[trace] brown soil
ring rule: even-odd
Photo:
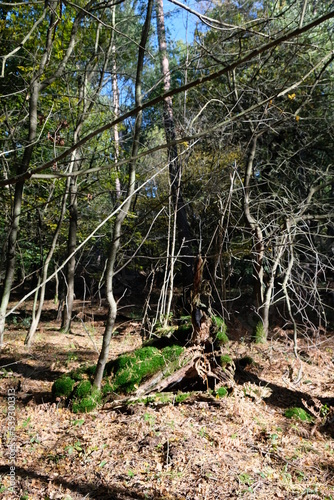
[[[209,500],[233,498],[258,499],[334,499],[334,336],[322,334],[319,338],[302,337],[299,341],[300,360],[295,359],[289,332],[275,331],[267,345],[257,346],[247,341],[247,334],[235,323],[229,334],[231,341],[226,351],[237,363],[236,384],[229,396],[221,399],[196,395],[181,404],[150,405],[137,404],[126,410],[122,406],[116,411],[109,402],[91,414],[74,414],[67,408],[61,408],[51,397],[52,382],[60,375],[84,363],[95,364],[101,341],[105,311],[77,304],[77,317],[73,325],[73,334],[66,335],[59,333],[59,324],[55,322],[55,306],[50,302],[33,346],[28,350],[23,344],[26,332],[21,315],[8,329],[0,362],[0,398],[2,447],[0,451],[1,499],[138,499]],[[111,347],[111,358],[141,346],[140,323],[128,317],[117,326]],[[16,445],[15,467],[16,481],[15,494],[5,490],[9,485],[8,436],[8,389],[15,389]],[[307,405],[314,412],[314,423],[307,423],[287,418],[283,415],[287,408]],[[241,360],[250,355],[255,363],[247,366]]]

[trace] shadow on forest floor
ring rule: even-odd
[[[113,500],[141,499],[147,498],[146,494],[141,494],[133,489],[123,488],[107,487],[97,483],[103,482],[99,479],[96,484],[92,483],[85,484],[78,481],[68,481],[64,478],[60,477],[50,478],[49,476],[37,473],[33,470],[27,469],[20,467],[15,467],[17,485],[20,487],[20,482],[25,483],[25,479],[31,479],[43,484],[46,490],[50,482],[58,487],[60,486],[74,493],[85,495],[85,498],[95,498],[103,500]],[[9,467],[7,466],[0,465],[0,474],[6,475],[9,471]],[[38,494],[41,494],[41,489],[39,489]],[[154,499],[155,497],[150,495],[150,498]],[[162,498],[159,494],[156,498]],[[25,488],[25,484],[23,484],[23,491]]]

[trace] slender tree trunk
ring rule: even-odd
[[[77,226],[78,222],[77,201],[77,179],[75,176],[71,178],[70,188],[69,227],[67,251],[68,255],[72,255],[67,265],[66,280],[66,285],[67,289],[64,307],[63,311],[61,328],[63,332],[69,332],[71,327],[72,312],[73,308],[74,294],[75,268],[76,262],[76,257],[74,253],[77,241]],[[73,171],[77,171],[76,167]]]
[[[255,135],[253,139],[249,156],[246,167],[244,183],[244,211],[247,222],[253,233],[253,257],[254,279],[254,292],[256,307],[263,312],[263,307],[265,298],[264,295],[265,291],[263,261],[264,253],[264,239],[260,225],[251,213],[250,206],[250,182],[253,172],[253,167],[257,144],[257,136]],[[266,308],[265,310],[267,314],[264,318],[262,314],[263,327],[266,336],[268,332],[269,322],[269,313]]]
[[[70,217],[68,239],[68,255],[72,255],[67,265],[66,280],[66,294],[62,317],[61,329],[65,332],[69,332],[71,327],[73,305],[75,294],[75,272],[76,262],[75,251],[77,243],[78,209],[78,204],[77,197],[78,191],[77,176],[73,176],[70,185],[70,204],[69,215]],[[74,144],[80,140],[80,132],[87,117],[94,106],[95,102],[91,97],[87,99],[87,88],[89,83],[96,75],[98,57],[100,30],[100,24],[97,29],[95,44],[95,50],[90,62],[87,65],[85,73],[79,92],[79,101],[78,106],[82,105],[82,109],[78,117],[76,128],[74,132],[73,141]],[[103,80],[109,61],[110,56],[113,52],[114,48],[114,35],[110,37],[108,48],[104,56],[104,63],[100,73],[99,81],[95,92],[95,96],[99,94],[103,86]],[[81,166],[80,150],[78,149],[72,152],[72,173],[77,172]]]
[[[179,159],[177,145],[172,143],[176,138],[175,126],[173,112],[173,105],[171,96],[164,99],[164,125],[166,140],[169,145],[168,149],[169,171],[174,205],[177,215],[177,220],[179,243],[183,245],[184,256],[182,257],[184,286],[189,286],[192,282],[192,256],[191,241],[192,239],[186,211],[181,189],[178,190],[178,180],[181,179],[181,165]],[[167,49],[163,5],[163,0],[156,0],[157,31],[160,59],[161,72],[163,77],[164,92],[169,92],[171,85],[171,81],[169,69],[169,61],[167,55]]]
[[[115,261],[120,243],[122,225],[131,205],[131,201],[134,191],[135,186],[136,160],[131,160],[129,167],[129,177],[127,193],[127,201],[124,205],[122,210],[117,214],[114,226],[112,239],[106,274],[106,281],[107,297],[109,308],[107,321],[103,338],[102,346],[97,365],[94,381],[94,385],[100,389],[105,366],[108,359],[110,343],[117,313],[117,304],[114,296],[113,287],[113,281]],[[141,84],[143,68],[145,48],[149,34],[150,23],[152,12],[153,0],[148,1],[145,23],[142,30],[142,34],[139,49],[136,80],[135,93],[136,107],[140,106],[142,102],[141,89]],[[138,152],[140,143],[139,143],[142,119],[142,112],[139,111],[136,118],[134,133],[132,152],[132,157],[136,156]]]
[[[16,246],[19,229],[19,225],[24,187],[24,182],[18,182],[15,187],[12,215],[12,223],[9,235],[7,253],[6,271],[0,308],[0,350],[3,344],[5,324],[5,317],[15,272],[15,268]],[[25,149],[21,166],[17,169],[19,174],[24,173],[28,168],[31,158],[33,150],[33,143],[36,137],[37,125],[37,107],[39,92],[39,85],[36,81],[32,86],[29,107],[29,124],[28,145]]]
[[[43,265],[42,272],[41,282],[42,282],[41,288],[36,291],[32,316],[32,320],[29,331],[25,339],[25,344],[30,346],[32,342],[37,328],[39,323],[44,303],[46,284],[48,273],[49,265],[55,250],[62,223],[65,215],[66,209],[66,205],[68,194],[68,181],[66,186],[65,191],[62,202],[61,211],[50,249],[46,258]],[[38,307],[36,312],[37,300],[38,302]]]

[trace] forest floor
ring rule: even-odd
[[[31,349],[23,346],[26,329],[24,318],[9,324],[0,361],[0,401],[2,446],[0,452],[0,498],[26,500],[95,498],[99,499],[210,500],[233,498],[256,499],[334,499],[334,336],[322,333],[317,339],[306,335],[299,340],[299,361],[294,356],[292,342],[288,332],[277,329],[266,345],[255,345],[249,342],[248,332],[237,320],[228,329],[230,341],[225,351],[235,360],[237,367],[234,387],[228,396],[220,399],[197,394],[180,404],[133,405],[127,409],[115,409],[109,401],[89,414],[74,414],[51,399],[52,382],[62,374],[85,363],[95,364],[102,338],[105,310],[95,310],[76,303],[78,315],[73,323],[73,333],[68,335],[59,333],[59,324],[54,320],[55,306],[48,301],[48,309]],[[110,357],[141,346],[140,323],[130,317],[117,325],[112,341]],[[15,492],[9,492],[8,421],[9,393],[13,393],[15,388],[15,444]],[[314,420],[310,423],[288,418],[284,414],[287,408],[306,406],[313,408]],[[237,361],[251,355],[254,363],[243,368]]]

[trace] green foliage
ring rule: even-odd
[[[111,386],[113,391],[118,392],[130,393],[140,384],[142,380],[158,371],[177,359],[183,351],[183,347],[176,345],[171,345],[160,350],[154,347],[143,347],[129,354],[123,354],[115,361],[113,361],[106,366],[106,371],[114,373]]]
[[[218,346],[225,345],[229,342],[229,340],[227,334],[227,326],[224,320],[221,318],[217,316],[213,316],[212,320],[217,330],[215,341],[218,345]]]
[[[266,342],[267,338],[266,334],[262,321],[259,321],[256,325],[253,332],[253,338],[254,342],[258,344]]]
[[[178,393],[175,397],[175,403],[181,403],[186,400],[191,396],[191,393]]]
[[[86,386],[82,386],[82,390],[80,390],[81,396],[77,395],[72,404],[72,409],[73,413],[87,413],[95,409],[97,405],[101,402],[101,392],[93,386],[90,386],[89,392],[87,392],[89,386],[85,385]],[[80,383],[83,384],[83,382]]]
[[[219,359],[219,362],[222,367],[224,367],[229,364],[232,363],[232,358],[228,355],[221,355]]]
[[[73,388],[75,384],[75,380],[68,376],[63,376],[61,377],[55,381],[52,387],[52,393],[54,397],[59,397],[64,396],[69,397],[73,390]]]
[[[224,387],[220,387],[220,388],[216,390],[216,396],[220,397],[224,397],[227,396],[228,392],[226,388]]]
[[[307,411],[302,408],[298,407],[293,407],[288,409],[287,409],[284,414],[287,418],[293,418],[298,419],[302,421],[308,422],[312,422],[313,418]]]
[[[91,394],[92,386],[89,380],[82,380],[76,387],[74,391],[74,396],[80,399],[81,398],[83,398]]]

